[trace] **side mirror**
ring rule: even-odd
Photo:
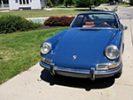
[[[127,26],[123,26],[123,30],[127,30],[129,28]]]
[[[122,25],[120,22],[120,28],[123,30],[127,30],[128,28],[129,27]]]

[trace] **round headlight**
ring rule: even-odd
[[[118,46],[112,45],[111,45],[107,47],[105,51],[105,56],[106,54],[107,58],[112,60],[116,59],[120,56],[120,52],[118,48],[116,47]]]
[[[46,42],[44,43],[43,44],[41,48],[41,52],[42,54],[46,54],[49,53],[52,47],[50,43]]]

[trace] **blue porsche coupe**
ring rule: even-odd
[[[97,78],[112,77],[120,77],[120,76],[122,72],[122,54],[124,49],[123,36],[123,32],[126,27],[125,27],[121,24],[117,15],[115,12],[105,11],[90,11],[86,13],[81,13],[76,16],[72,22],[69,29],[63,31],[59,33],[53,37],[45,41],[41,46],[41,58],[40,65],[50,72],[53,75],[60,75],[79,78],[89,78],[93,80]]]

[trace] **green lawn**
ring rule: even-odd
[[[0,16],[9,14],[12,15],[18,15],[26,18],[33,17],[40,17],[55,16],[62,16],[66,15],[64,16],[70,15],[68,16],[73,16],[80,12],[82,12],[88,10],[87,8],[52,8],[54,9],[50,11],[44,10],[31,10],[17,11],[4,12],[0,12]]]
[[[54,28],[42,30],[37,30],[25,32],[20,32],[9,34],[0,34],[0,84],[6,81],[12,77],[23,71],[27,70],[29,68],[33,65],[37,63],[40,59],[39,53],[40,49],[40,46],[43,41],[49,37],[54,35],[55,33],[64,29],[66,28],[61,27],[59,28]]]

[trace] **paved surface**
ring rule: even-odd
[[[119,7],[119,11],[118,12],[120,16],[121,19],[133,19],[133,7],[125,7],[127,8],[123,7]]]
[[[133,46],[131,40],[131,26],[133,30],[133,20],[123,20],[122,22],[128,26],[128,30],[125,31],[125,51],[123,55],[123,61],[124,67],[122,77],[119,79],[109,79],[97,80],[96,82],[92,83],[88,80],[62,77],[56,77],[54,80],[48,73],[48,72],[43,71],[43,70],[38,64],[33,67],[27,71],[20,74],[5,83],[0,86],[0,100],[65,100],[114,100],[133,100]]]

